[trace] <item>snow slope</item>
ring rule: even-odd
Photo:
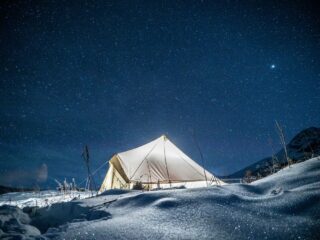
[[[311,158],[311,157],[315,157],[320,155],[320,128],[310,127],[300,132],[291,140],[287,146],[288,155],[294,162],[304,161]],[[228,176],[228,178],[244,178],[246,171],[250,170],[255,177],[258,173],[263,176],[271,174],[269,168],[273,163],[272,157],[267,157],[240,170]],[[281,164],[287,163],[285,156],[284,148],[275,154],[277,161]]]
[[[100,196],[86,199],[54,204],[49,207],[38,209],[29,213],[31,219],[22,220],[27,217],[17,208],[5,206],[0,207],[0,224],[4,238],[15,234],[33,239],[193,239],[320,239],[320,158],[314,158],[284,169],[273,175],[250,184],[233,184],[215,187],[194,189],[176,189],[146,192],[113,190],[106,192]],[[21,229],[27,229],[28,227],[32,228],[23,235]],[[14,214],[21,217],[14,221]],[[9,218],[7,211],[11,214]]]

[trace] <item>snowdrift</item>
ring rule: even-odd
[[[7,206],[0,207],[0,233],[4,238],[15,235],[32,239],[320,239],[320,158],[314,158],[284,169],[273,175],[250,184],[236,184],[194,189],[178,189],[146,192],[113,190],[105,192],[101,196],[64,203],[56,203],[49,206],[32,211],[28,210],[28,215],[17,207]]]

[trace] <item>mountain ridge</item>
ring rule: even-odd
[[[286,144],[289,158],[294,162],[301,162],[306,160],[320,155],[320,128],[314,127],[310,127],[301,131],[291,139],[291,141],[287,145]],[[261,176],[263,177],[269,175],[272,170],[273,166],[279,167],[283,166],[287,164],[287,162],[284,149],[283,148],[272,156],[268,157],[262,159],[227,176],[227,178],[243,178],[247,174],[256,177]]]

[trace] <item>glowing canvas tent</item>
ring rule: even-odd
[[[155,140],[134,149],[120,153],[114,155],[109,162],[109,168],[100,189],[100,192],[110,189],[131,189],[138,181],[150,189],[159,187],[163,188],[175,186],[196,187],[218,184],[224,184],[224,183],[195,162],[185,154],[177,147],[164,135]]]

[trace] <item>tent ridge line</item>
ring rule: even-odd
[[[131,181],[133,177],[137,171],[141,166],[142,164],[147,158],[157,145],[159,142],[156,142],[155,144],[145,157],[141,162],[137,168],[129,179]]]

